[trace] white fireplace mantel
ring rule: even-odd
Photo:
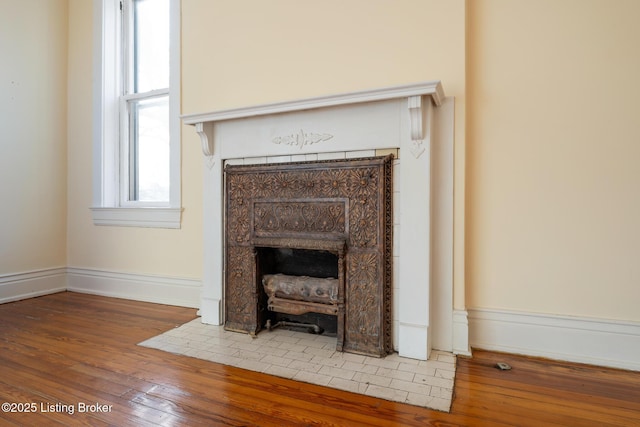
[[[187,114],[182,116],[183,122],[188,125],[194,125],[201,139],[203,153],[206,157],[213,155],[213,123],[229,120],[240,119],[258,116],[332,107],[343,105],[357,104],[401,98],[406,98],[410,100],[409,110],[411,111],[411,135],[413,140],[420,140],[424,139],[422,120],[422,96],[430,97],[435,106],[440,106],[445,98],[443,89],[440,81],[429,81],[422,83],[334,95],[324,96],[284,102],[280,102],[205,113]]]
[[[223,177],[225,161],[236,163],[257,163],[302,161],[329,158],[345,158],[393,149],[400,157],[394,163],[394,288],[394,348],[403,356],[426,360],[432,347],[452,352],[455,329],[452,303],[453,227],[453,121],[454,99],[445,97],[440,81],[429,81],[421,83],[204,113],[182,115],[185,124],[193,125],[200,138],[203,152],[204,260],[202,301],[200,311],[204,323],[221,325],[224,321],[224,254],[224,208]]]

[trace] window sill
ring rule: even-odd
[[[168,208],[146,207],[141,208],[119,207],[91,207],[94,225],[103,226],[118,226],[141,227],[156,228],[179,229],[181,225],[181,216],[182,208]]]

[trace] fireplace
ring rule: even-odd
[[[350,195],[325,193],[317,200],[304,193],[295,196],[282,189],[272,195],[254,194],[242,209],[252,209],[240,234],[227,234],[225,227],[228,213],[225,192],[225,177],[253,172],[280,176],[284,167],[302,174],[342,167],[354,159],[380,158],[392,153],[392,206],[388,218],[392,218],[389,255],[384,261],[392,264],[389,296],[391,303],[380,309],[391,317],[391,326],[382,333],[391,335],[375,345],[377,354],[384,355],[390,346],[402,356],[426,360],[431,348],[468,354],[468,330],[465,310],[453,311],[453,135],[454,99],[444,95],[440,81],[421,83],[212,112],[183,115],[184,124],[195,126],[203,150],[203,263],[201,316],[204,323],[220,325],[250,333],[258,333],[273,312],[294,311],[281,291],[269,296],[262,288],[257,277],[250,282],[254,295],[242,304],[255,305],[258,297],[264,300],[250,322],[240,321],[228,306],[234,291],[226,283],[235,274],[302,276],[339,279],[343,268],[344,287],[353,282],[348,273],[359,247],[352,244],[354,222],[347,220],[340,225],[340,209],[345,209],[344,218],[350,218],[359,205],[345,201]],[[275,222],[268,212],[278,210],[287,218],[304,217],[312,206],[334,228],[326,229],[318,222],[300,242],[297,232],[301,222],[289,221],[287,233],[270,232]],[[281,263],[289,256],[311,257],[323,253],[334,272],[291,271]],[[332,319],[338,342],[339,328],[344,334],[343,346],[353,345],[348,330],[351,324],[345,310],[345,326],[340,328],[340,315],[318,314]],[[237,253],[251,261],[251,270],[234,270],[226,261]],[[340,297],[317,310],[341,312]],[[370,347],[353,351],[372,352]]]
[[[225,329],[256,334],[268,323],[278,322],[278,314],[298,316],[312,313],[336,317],[337,350],[381,357],[392,351],[391,329],[392,231],[392,155],[381,157],[327,161],[284,163],[265,165],[232,165],[225,168],[226,187],[225,266]]]

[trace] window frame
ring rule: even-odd
[[[167,228],[181,228],[180,139],[180,0],[170,0],[170,79],[169,84],[170,172],[170,191],[168,203],[128,201],[128,180],[124,176],[128,167],[128,155],[124,150],[128,145],[125,127],[121,126],[123,114],[127,114],[123,95],[122,33],[121,0],[94,0],[94,56],[93,71],[94,75],[93,146],[93,200],[91,209],[94,225],[103,225]]]

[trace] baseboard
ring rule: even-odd
[[[61,267],[45,269],[9,274],[0,276],[0,303],[5,303],[35,297],[53,293],[61,292],[66,290],[66,268]]]
[[[470,309],[469,317],[470,345],[474,348],[545,357],[553,359],[640,371],[640,322],[623,321],[497,310],[481,309]]]
[[[82,268],[67,268],[67,290],[77,292],[148,302],[194,308],[200,307],[201,289],[201,281],[193,279],[176,278],[170,277],[116,272]]]

